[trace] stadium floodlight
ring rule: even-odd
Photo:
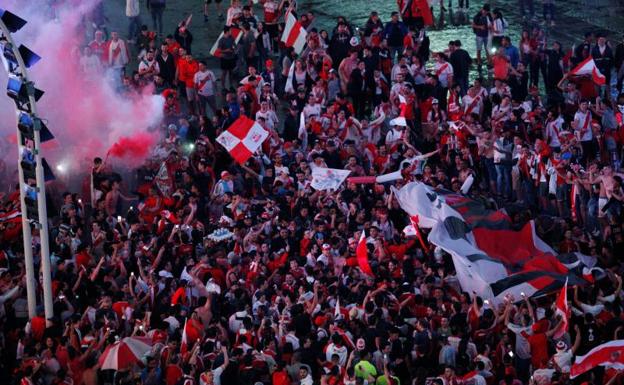
[[[43,167],[44,173],[44,181],[47,182],[55,180],[56,178],[51,168],[45,159],[46,158],[41,158],[41,162]]]
[[[10,73],[15,73],[19,67],[18,61],[13,51],[13,47],[10,42],[4,41],[0,41],[0,45],[2,46],[2,52],[4,59],[5,69]]]
[[[23,189],[24,195],[24,199],[26,206],[26,216],[28,220],[39,222],[38,197],[38,192],[35,186],[28,185],[24,185]]]
[[[3,48],[2,52],[5,59],[6,63],[7,70],[11,73],[16,74],[20,66],[19,61],[14,51],[13,45],[7,41],[5,41],[1,44]],[[18,52],[21,57],[26,68],[30,68],[42,58],[37,54],[24,45],[20,45],[18,48]]]
[[[29,114],[25,112],[20,112],[18,120],[18,127],[23,137],[28,139],[34,142],[34,131],[39,129],[40,133],[40,142],[46,142],[54,139],[54,136],[42,120]]]
[[[24,112],[20,112],[18,119],[18,128],[22,136],[23,137],[32,141],[34,141],[34,122],[33,117],[29,114]]]
[[[35,64],[42,58],[27,47],[21,44],[18,48],[19,53],[20,53],[26,67],[29,68]]]
[[[55,138],[51,131],[48,128],[43,122],[41,119],[37,118],[34,120],[38,121],[40,133],[40,141],[41,143],[49,141]]]
[[[30,104],[29,95],[33,95],[36,102],[43,96],[44,92],[34,87],[32,83],[28,82],[28,83],[23,82],[21,77],[9,75],[7,86],[7,95],[14,100],[18,109],[22,111],[32,112]]]
[[[15,101],[18,116],[17,129],[19,158],[18,162],[22,216],[22,227],[24,250],[24,262],[26,273],[26,284],[28,303],[28,313],[31,318],[36,317],[37,295],[32,243],[32,227],[38,228],[40,236],[40,249],[43,299],[46,319],[54,318],[54,306],[52,290],[47,210],[46,203],[45,182],[55,179],[51,169],[39,152],[41,142],[54,138],[46,126],[37,116],[37,102],[44,92],[37,89],[29,79],[28,68],[38,62],[41,58],[25,46],[16,44],[11,34],[23,28],[27,21],[0,7],[0,58],[8,74],[7,95]]]
[[[5,25],[9,31],[13,33],[21,29],[27,22],[27,21],[12,13],[1,8],[0,9],[0,18]]]

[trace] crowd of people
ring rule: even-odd
[[[0,222],[1,364],[7,382],[23,385],[143,384],[148,385],[360,385],[473,385],[622,384],[618,368],[597,368],[571,381],[569,371],[574,360],[603,342],[623,338],[621,259],[624,251],[622,175],[620,171],[623,129],[624,96],[611,97],[622,86],[624,45],[590,33],[570,52],[535,25],[524,31],[516,45],[508,35],[503,10],[484,5],[471,20],[477,45],[476,60],[454,39],[443,52],[431,52],[424,11],[410,1],[388,16],[373,11],[364,26],[356,26],[340,16],[333,31],[315,29],[314,14],[301,12],[289,0],[232,1],[223,18],[223,34],[213,52],[218,60],[199,61],[192,53],[210,48],[193,39],[192,28],[203,28],[188,17],[175,27],[161,24],[165,0],[149,0],[155,29],[137,25],[138,2],[128,0],[129,36],[98,29],[75,62],[87,80],[110,71],[121,78],[119,93],[128,94],[149,89],[165,98],[162,140],[132,178],[124,178],[104,158],[95,158],[83,190],[64,193],[50,210],[54,317],[46,320],[42,306],[30,320],[27,309],[22,245],[18,222]],[[553,331],[564,321],[552,309],[556,293],[538,298],[510,298],[500,304],[461,290],[450,254],[402,231],[411,222],[391,191],[413,180],[473,197],[489,209],[507,209],[518,226],[535,219],[537,234],[559,252],[579,252],[596,259],[605,272],[594,284],[569,288],[571,312],[567,333],[554,339]],[[270,134],[261,147],[245,164],[238,164],[215,139],[242,115],[252,118]],[[377,176],[401,170],[402,179],[382,184],[358,184],[348,180],[335,192],[311,188],[312,170],[325,167],[350,170],[352,176]],[[103,350],[129,336],[149,339],[151,348],[134,362],[121,363],[118,371],[101,367]],[[306,46],[301,53],[281,42],[285,12],[294,12],[307,32]],[[591,56],[607,83],[597,86],[591,77],[572,76],[570,70]],[[374,275],[363,274],[354,255],[363,231]],[[10,213],[19,207],[19,190],[4,198],[1,213]],[[468,191],[460,190],[468,178],[475,179]],[[213,6],[206,0],[206,20]]]

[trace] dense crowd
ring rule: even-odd
[[[111,71],[122,79],[118,93],[130,95],[149,89],[165,98],[162,140],[132,178],[124,178],[104,158],[95,158],[83,191],[67,192],[50,209],[54,318],[46,320],[41,306],[36,317],[28,319],[22,246],[17,223],[2,222],[0,272],[1,365],[7,382],[25,385],[165,384],[170,385],[349,385],[358,384],[473,385],[622,384],[619,370],[597,368],[571,381],[569,375],[573,359],[605,341],[623,338],[621,258],[624,252],[622,160],[624,96],[612,97],[622,88],[624,45],[590,33],[572,50],[550,40],[539,24],[529,22],[518,43],[509,38],[503,10],[484,5],[470,20],[477,44],[476,61],[457,39],[441,52],[431,52],[425,17],[415,2],[399,2],[399,11],[385,16],[373,11],[364,26],[356,26],[341,16],[332,31],[315,29],[314,14],[297,12],[298,21],[307,29],[307,45],[300,54],[280,41],[286,11],[296,12],[296,3],[268,0],[246,4],[233,0],[223,15],[220,0],[214,17],[206,0],[205,18],[223,20],[223,35],[216,46],[218,59],[198,60],[192,52],[210,48],[193,39],[192,29],[201,28],[201,21],[186,19],[175,26],[163,25],[164,0],[147,0],[154,28],[138,24],[138,1],[127,0],[128,36],[97,29],[75,59],[86,80]],[[414,180],[458,193],[467,178],[475,179],[467,194],[490,209],[506,209],[518,226],[534,218],[538,235],[559,252],[579,252],[596,259],[605,272],[594,284],[570,288],[568,298],[573,310],[567,332],[558,339],[552,335],[563,319],[552,310],[556,293],[538,298],[508,298],[500,304],[461,290],[450,254],[402,231],[411,222],[390,189]],[[245,164],[238,164],[215,139],[242,115],[253,118],[270,136]],[[347,180],[338,191],[317,191],[310,186],[313,169],[322,167],[351,170],[351,176],[377,176],[400,170],[404,179],[382,184],[357,184]],[[103,369],[100,358],[107,346],[129,337],[146,337],[152,347],[134,362],[119,363],[119,370]],[[597,87],[591,77],[572,76],[568,71],[591,56],[607,83]],[[357,265],[356,246],[364,230],[374,276],[365,275]],[[4,199],[2,213],[12,212],[19,201],[17,191]],[[553,21],[552,1],[544,1],[547,22]]]

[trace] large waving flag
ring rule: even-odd
[[[262,126],[253,120],[245,116],[241,116],[225,131],[216,139],[218,143],[222,145],[239,164],[244,164],[262,144],[269,134]]]
[[[306,42],[307,33],[305,29],[297,19],[292,12],[288,12],[286,16],[286,22],[282,36],[281,41],[288,47],[293,47],[296,53],[299,54],[302,52]]]
[[[573,69],[569,73],[569,75],[576,76],[587,76],[591,75],[592,79],[596,85],[605,85],[606,81],[606,78],[600,71],[597,67],[593,58],[590,56],[580,63]]]
[[[509,216],[502,211],[487,210],[481,203],[464,196],[444,190],[438,190],[420,182],[413,182],[394,192],[403,210],[411,216],[418,215],[420,227],[431,228],[428,238],[429,242],[440,247],[452,256],[458,279],[464,291],[475,292],[480,296],[501,303],[508,294],[520,299],[522,291],[529,296],[547,294],[562,288],[567,278],[571,285],[586,284],[586,280],[582,278],[582,267],[593,267],[595,260],[577,253],[571,253],[558,255],[535,234],[534,222],[529,222],[520,229],[515,229]]]
[[[603,366],[609,368],[613,368],[617,370],[624,370],[624,340],[615,340],[599,345],[583,356],[577,356],[574,363],[571,368],[570,373],[570,378],[574,378],[598,366]]]

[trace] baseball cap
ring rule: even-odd
[[[223,178],[231,175],[230,174],[228,171],[222,171],[220,175],[221,178]]]

